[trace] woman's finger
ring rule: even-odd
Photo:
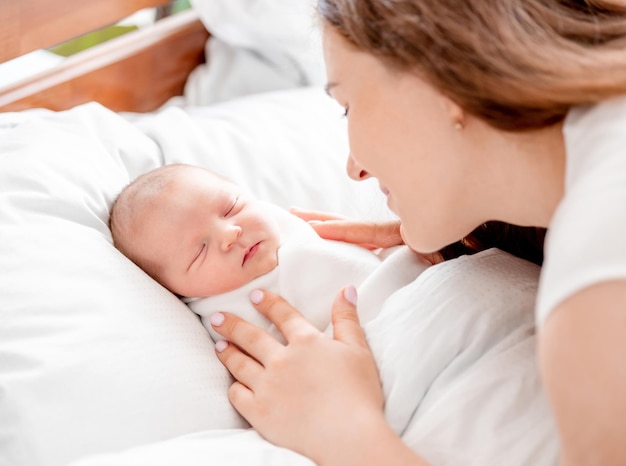
[[[284,346],[265,331],[254,325],[234,315],[224,312],[219,312],[211,315],[210,320],[213,329],[221,335],[226,340],[234,344],[238,347],[257,360],[262,363],[265,356]]]
[[[351,219],[342,215],[320,211],[291,208],[291,213],[308,222],[316,231],[321,238],[357,244],[370,249],[385,248],[404,244],[401,234],[400,221],[394,220],[379,222],[371,222]]]
[[[250,388],[240,382],[236,381],[230,387],[228,392],[229,400],[235,409],[247,419],[249,419],[250,415],[249,413],[254,410],[255,405],[254,394]]]
[[[367,241],[373,236],[370,231],[371,226],[365,224],[361,222],[356,222],[348,220],[331,220],[313,224],[311,224],[312,227],[320,237],[325,239],[344,242],[358,245],[371,250],[379,248],[374,244]]]
[[[254,381],[257,380],[263,371],[262,365],[257,361],[248,355],[243,353],[240,349],[224,340],[219,340],[215,346],[216,354],[219,359],[229,371],[235,379],[252,390]]]
[[[372,222],[366,222],[350,220],[332,220],[312,225],[320,237],[328,239],[363,245],[367,245],[376,248],[385,248],[403,244],[403,242],[400,231],[400,221]]]
[[[293,207],[288,210],[296,216],[306,221],[322,221],[335,220],[346,219],[347,217],[338,214],[320,211],[312,210],[308,210],[300,209],[296,207]]]
[[[391,220],[393,221],[379,222],[375,223],[374,234],[374,243],[380,245],[380,247],[385,248],[405,244],[401,234],[401,222],[398,220]]]
[[[369,348],[364,332],[361,326],[357,312],[357,290],[352,286],[348,286],[341,290],[334,301],[332,309],[332,318],[334,339],[340,341],[365,348]]]
[[[265,290],[254,290],[250,295],[251,301],[257,310],[274,323],[277,328],[285,337],[288,341],[296,335],[315,334],[320,334],[319,330],[306,320],[301,313],[288,303],[281,297]]]

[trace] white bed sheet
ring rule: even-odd
[[[113,248],[107,224],[109,208],[118,191],[137,175],[165,163],[186,162],[208,166],[286,207],[294,204],[349,213],[354,209],[376,215],[368,205],[379,196],[376,185],[348,183],[343,170],[346,149],[345,122],[340,119],[340,110],[319,88],[256,96],[206,109],[184,111],[173,108],[156,115],[128,115],[126,119],[92,103],[60,114],[41,110],[0,115],[0,374],[0,466],[58,466],[89,454],[118,450],[205,430],[247,427],[227,401],[226,391],[231,379],[214,354],[212,342],[195,315],[175,297],[157,284]],[[323,179],[329,187],[320,188]]]

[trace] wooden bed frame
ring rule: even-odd
[[[34,107],[63,110],[88,101],[97,101],[115,111],[147,112],[156,109],[172,96],[181,95],[188,74],[204,60],[204,47],[209,35],[193,10],[187,10],[158,21],[151,27],[136,30],[66,58],[56,67],[0,89],[0,112],[16,111]],[[169,2],[162,0],[82,0],[78,2],[43,0],[0,0],[0,64],[32,51],[47,48],[86,33],[112,24],[144,8],[167,6]]]

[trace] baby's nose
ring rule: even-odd
[[[228,224],[225,226],[222,244],[222,248],[224,251],[228,251],[232,248],[234,244],[236,244],[242,233],[242,229],[239,225]]]

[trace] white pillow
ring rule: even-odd
[[[176,107],[167,108],[153,116],[142,117],[135,125],[159,144],[164,154],[164,163],[187,163],[207,166],[250,190],[256,196],[286,208],[297,206],[319,209],[370,219],[392,218],[375,179],[357,183],[347,177],[345,169],[348,154],[347,127],[342,108],[320,88],[310,87],[243,97],[213,106],[181,109]]]
[[[322,52],[321,35],[315,12],[316,0],[191,0],[191,4],[211,34],[206,45],[206,65],[201,65],[190,75],[185,88],[186,104],[201,105],[227,100],[242,95],[310,85],[323,85],[325,78],[325,69]]]
[[[169,109],[158,115],[121,117],[93,103],[60,113],[42,111],[0,115],[0,352],[0,464],[15,466],[59,466],[86,455],[117,450],[208,429],[246,427],[227,402],[226,389],[231,379],[216,358],[208,333],[189,309],[114,249],[107,226],[109,206],[122,187],[139,174],[160,165],[178,161],[202,164],[219,170],[237,182],[249,183],[252,191],[284,205],[296,204],[354,214],[384,215],[384,209],[372,210],[370,204],[379,202],[376,185],[349,183],[342,167],[347,153],[345,132],[337,109],[319,88],[256,96],[212,108],[191,110]]]

